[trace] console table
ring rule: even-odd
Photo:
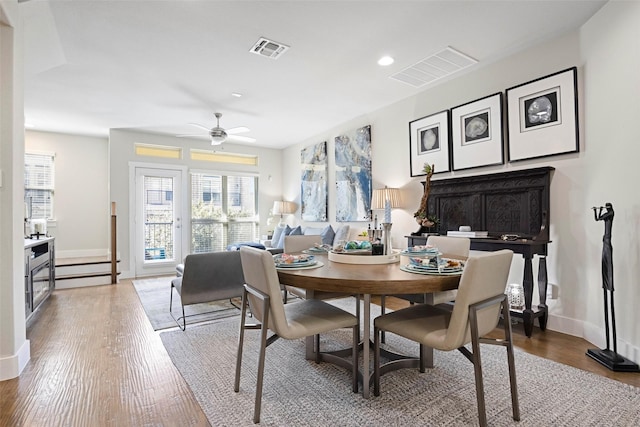
[[[440,219],[439,232],[444,235],[450,230],[458,230],[459,226],[464,225],[478,231],[488,231],[490,238],[471,238],[471,250],[494,251],[506,248],[522,255],[525,261],[523,283],[525,294],[525,309],[521,312],[512,310],[513,315],[523,318],[526,335],[531,336],[534,319],[538,318],[541,330],[545,329],[548,316],[546,301],[547,281],[546,257],[549,240],[550,187],[553,167],[542,167],[491,174],[432,180],[428,202],[428,212]],[[532,302],[534,284],[532,264],[533,255],[539,255],[538,286],[540,304],[534,308]],[[409,246],[425,244],[427,237],[411,235],[407,237]],[[501,240],[502,235],[509,235],[513,240]]]
[[[538,318],[540,329],[545,331],[548,315],[546,300],[547,286],[548,282],[547,278],[546,259],[548,241],[521,239],[513,241],[505,241],[498,239],[471,238],[471,249],[483,251],[495,251],[503,249],[509,249],[516,253],[521,254],[524,259],[524,265],[523,286],[525,294],[525,308],[523,311],[511,310],[512,315],[523,319],[524,327],[527,338],[532,335],[534,319]],[[540,256],[538,271],[538,289],[540,302],[537,307],[532,307],[532,300],[534,287],[534,283],[532,261],[534,255]],[[406,236],[408,240],[408,246],[422,245],[426,244],[427,237],[415,236]]]

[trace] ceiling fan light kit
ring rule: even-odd
[[[207,133],[213,146],[219,145],[226,141],[231,136],[234,140],[242,142],[256,142],[255,138],[235,135],[238,133],[249,132],[248,128],[243,126],[229,129],[227,130],[221,127],[219,122],[222,114],[218,112],[214,113],[217,120],[216,126],[210,129],[207,127],[197,123],[189,123],[192,125],[207,130]],[[200,136],[196,134],[197,135],[175,135],[178,137],[185,137]]]
[[[227,133],[222,129],[217,128],[219,129],[212,129],[210,133],[211,139],[211,145],[219,145],[223,143],[225,141],[227,137]]]

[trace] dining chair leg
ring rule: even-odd
[[[236,369],[234,387],[234,391],[237,392],[239,391],[240,378],[241,374],[241,369],[243,346],[244,341],[245,323],[245,318],[247,307],[247,292],[245,288],[242,297],[242,308],[240,322],[240,330],[239,335],[237,356],[236,363]]]
[[[510,316],[507,297],[506,296],[502,303],[503,315],[503,320],[505,332],[505,338],[507,351],[508,365],[510,381],[512,404],[513,419],[519,422],[520,418],[519,403],[516,378],[515,363]]]
[[[381,315],[384,315],[386,310],[386,306],[385,303],[386,298],[385,294],[380,296],[381,300],[380,299],[381,307]],[[382,331],[381,332],[381,343],[386,343],[386,334],[384,330]]]
[[[469,317],[471,333],[472,355],[472,361],[474,368],[476,391],[477,398],[478,414],[480,427],[486,427],[487,425],[486,410],[484,392],[482,370],[480,352],[480,340],[478,328],[477,313],[477,309],[474,307],[469,307]]]
[[[174,320],[178,326],[182,331],[185,331],[186,327],[186,319],[184,306],[181,301],[182,313],[182,319],[183,323],[181,326],[179,321],[180,317],[176,319],[174,315],[173,314],[172,309],[173,291],[174,287],[172,283],[171,287],[170,302],[170,304],[169,313]]]
[[[315,360],[316,364],[319,364],[321,362],[320,353],[320,336],[321,335],[317,334],[314,336],[315,346]]]
[[[426,346],[422,344],[419,344],[419,371],[420,373],[424,373],[426,369],[425,370],[426,364],[426,360],[428,356],[426,353]]]
[[[374,396],[380,396],[380,343],[379,332],[380,332],[379,328],[374,326],[374,387]]]
[[[355,315],[358,320],[358,324],[360,324],[360,318],[361,320],[360,314],[361,310],[360,309],[360,294],[356,294],[355,296],[356,300],[356,313]],[[358,325],[357,338],[358,344],[360,341],[360,329]]]
[[[263,383],[265,358],[267,343],[269,304],[268,296],[263,302],[263,321],[261,326],[260,343],[260,347],[257,378],[254,414],[253,423],[260,423],[261,402]]]

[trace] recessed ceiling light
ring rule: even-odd
[[[390,65],[394,63],[394,59],[392,57],[388,56],[383,56],[378,60],[378,64],[382,66],[386,66]]]
[[[239,98],[243,96],[241,93],[233,92],[235,93],[230,94],[234,97],[235,97]]]

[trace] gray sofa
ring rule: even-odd
[[[182,331],[186,329],[186,319],[184,307],[188,305],[241,297],[244,283],[244,279],[239,251],[224,251],[186,255],[185,263],[177,266],[176,270],[178,277],[172,280],[171,284],[170,313]],[[180,297],[182,308],[182,316],[176,318],[172,313],[174,288]]]

